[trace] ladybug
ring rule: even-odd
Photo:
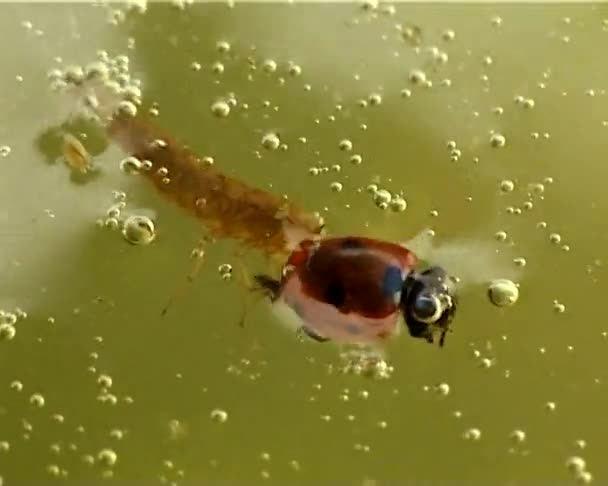
[[[283,268],[280,281],[265,275],[254,276],[258,286],[264,290],[277,309],[282,309],[297,318],[299,330],[314,340],[322,342],[331,341],[347,344],[377,344],[399,333],[398,319],[402,314],[411,336],[433,342],[436,332],[440,334],[439,345],[443,346],[445,337],[456,311],[455,280],[440,267],[434,265],[419,272],[417,258],[413,252],[398,244],[364,237],[332,237],[318,240],[303,240],[292,252]]]

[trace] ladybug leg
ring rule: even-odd
[[[161,312],[162,316],[166,315],[169,309],[177,297],[184,295],[187,291],[190,285],[195,279],[199,272],[204,259],[205,250],[206,246],[215,240],[208,234],[204,234],[198,242],[193,250],[191,255],[194,261],[194,263],[190,271],[186,276],[186,280],[170,297],[167,303]]]
[[[253,284],[247,268],[242,259],[244,252],[242,251],[237,251],[236,255],[238,268],[237,275],[237,280],[245,289],[244,300],[241,313],[239,320],[239,326],[244,328],[246,319],[251,303],[251,299],[252,295],[251,291],[255,288]]]
[[[280,294],[281,284],[279,280],[274,279],[270,276],[264,275],[259,274],[254,276],[255,281],[258,289],[263,291],[266,295],[273,302],[277,300]]]
[[[305,326],[301,326],[298,330],[297,332],[305,335],[314,340],[318,342],[327,342],[331,340],[329,339],[321,336],[309,328]]]

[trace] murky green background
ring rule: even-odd
[[[603,482],[608,473],[604,456],[608,434],[605,298],[608,199],[606,195],[608,114],[605,48],[608,37],[608,8],[598,5],[383,5],[368,11],[357,5],[200,4],[180,9],[156,3],[112,26],[107,7],[76,4],[1,4],[0,21],[4,41],[0,56],[0,143],[12,149],[0,162],[0,309],[26,311],[13,339],[0,342],[0,442],[0,473],[3,485],[137,481],[141,484],[382,484],[438,482],[485,484],[575,483],[577,477],[565,466],[569,456],[583,457],[589,472],[578,480]],[[432,226],[441,242],[461,240],[491,244],[497,231],[507,231],[510,257],[527,259],[519,277],[521,295],[516,307],[498,310],[487,302],[484,283],[464,287],[454,331],[443,350],[403,335],[387,349],[394,372],[388,381],[343,374],[337,348],[294,339],[260,301],[251,309],[245,329],[237,325],[245,292],[235,280],[223,282],[216,268],[223,263],[237,264],[234,242],[219,242],[208,249],[206,264],[188,293],[162,318],[159,310],[182,283],[192,264],[189,255],[201,233],[199,222],[158,195],[144,179],[121,174],[119,149],[89,146],[103,174],[81,185],[74,182],[63,162],[49,163],[38,142],[40,135],[66,118],[71,102],[50,92],[46,75],[58,55],[67,63],[90,63],[99,49],[130,56],[131,70],[143,80],[145,102],[160,104],[158,123],[232,175],[274,190],[325,216],[333,233],[365,234],[401,242]],[[149,247],[130,247],[118,233],[95,226],[113,201],[112,190],[127,192],[127,209],[156,211],[159,238]],[[379,210],[364,187],[379,180],[382,188],[404,193],[409,205],[404,213]],[[212,102],[232,92],[239,104],[221,120],[211,113]],[[288,150],[267,151],[260,141],[268,131],[277,131]],[[466,254],[455,263],[483,276],[487,265]],[[419,48],[404,40],[398,27],[420,26]],[[431,88],[410,82],[413,69],[424,69]],[[254,252],[244,259],[252,273],[267,266]],[[506,137],[505,147],[491,147],[491,131]],[[99,375],[109,375],[113,381],[104,400]],[[529,184],[545,183],[544,194],[529,196]],[[499,189],[504,178],[515,182],[515,191],[505,194]],[[454,162],[447,142],[455,141],[461,156]],[[210,417],[216,408],[228,413],[225,423]],[[338,149],[342,139],[352,140],[352,153]],[[289,61],[302,67],[299,77],[289,74]],[[230,53],[217,52],[217,41],[228,41]],[[106,448],[116,452],[117,463],[108,465]],[[363,156],[361,166],[348,162],[354,152]],[[450,385],[447,396],[435,391],[440,382]],[[331,168],[317,176],[308,174],[311,167]],[[265,72],[266,60],[276,61],[276,72]],[[213,62],[224,63],[224,74],[213,73]],[[520,443],[511,436],[518,429],[526,435]],[[336,180],[344,185],[340,193],[329,188]],[[550,233],[561,235],[561,244],[551,243]],[[479,440],[464,439],[476,428]],[[557,313],[554,299],[566,307]]]

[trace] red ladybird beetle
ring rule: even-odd
[[[332,341],[350,344],[377,344],[399,332],[398,317],[402,313],[411,336],[433,342],[435,333],[439,331],[441,347],[456,310],[455,281],[440,267],[434,266],[421,271],[416,270],[418,260],[414,253],[399,244],[363,237],[337,237],[318,240],[304,240],[293,251],[283,269],[281,281],[259,274],[255,278],[259,286],[265,290],[276,307],[286,309],[297,317],[300,330],[317,341]]]

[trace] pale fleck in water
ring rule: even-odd
[[[51,481],[118,484],[138,478],[145,484],[322,484],[383,485],[391,482],[481,484],[602,484],[607,481],[605,404],[607,327],[605,320],[608,198],[605,194],[608,64],[600,62],[608,33],[608,16],[602,5],[394,4],[368,0],[360,4],[158,3],[139,0],[121,4],[0,4],[0,24],[8,47],[0,51],[4,77],[0,81],[0,269],[0,485],[45,484]],[[298,337],[272,314],[262,296],[249,291],[253,274],[264,272],[279,277],[279,266],[233,241],[213,241],[191,214],[160,195],[148,178],[170,191],[179,174],[120,150],[93,119],[115,100],[120,117],[147,117],[166,131],[151,145],[160,152],[179,139],[197,155],[197,170],[218,170],[322,215],[330,234],[367,236],[410,244],[423,260],[445,266],[459,279],[458,311],[443,349],[409,337],[405,328],[379,356]],[[193,193],[181,201],[206,212],[214,200]],[[80,143],[65,166],[62,145],[65,132]],[[95,82],[105,87],[97,92],[86,91]]]

